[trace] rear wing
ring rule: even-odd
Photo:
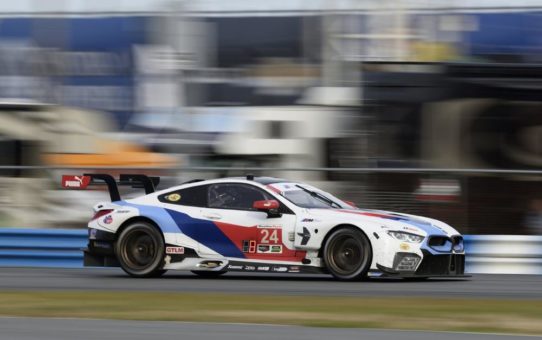
[[[109,192],[110,196],[112,202],[121,200],[118,185],[129,186],[133,188],[144,188],[146,195],[154,192],[160,181],[160,177],[152,177],[142,174],[120,174],[118,182],[111,174],[85,174],[81,176],[69,175],[63,175],[61,184],[63,188],[70,189],[86,189],[89,185],[102,184],[106,184]]]

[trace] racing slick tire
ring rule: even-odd
[[[133,277],[157,277],[162,275],[167,271],[162,269],[165,252],[165,246],[163,237],[160,231],[152,225],[146,222],[141,221],[137,221],[126,227],[121,233],[115,245],[115,253],[122,269],[128,274]]]
[[[228,271],[191,271],[192,273],[204,278],[215,278],[220,276],[226,273]]]
[[[348,281],[352,281],[361,280],[365,278],[370,267],[372,259],[372,251],[370,242],[362,231],[352,228],[342,228],[335,231],[330,235],[325,244],[323,255],[325,264],[328,270],[336,279]]]

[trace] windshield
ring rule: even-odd
[[[336,208],[353,208],[332,195],[305,184],[285,183],[275,183],[269,186],[272,190],[278,193],[291,202],[300,207],[305,208],[321,208],[325,209]]]

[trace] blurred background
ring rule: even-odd
[[[451,1],[398,0],[378,1],[342,0],[298,1],[196,0],[188,1],[138,0],[127,1],[23,0],[0,2],[0,227],[84,227],[96,202],[109,199],[104,190],[61,191],[60,175],[90,172],[139,173],[163,176],[161,189],[190,179],[247,174],[277,176],[308,182],[363,207],[401,211],[444,220],[466,234],[542,234],[542,1],[523,0]],[[124,192],[129,196],[140,192]]]

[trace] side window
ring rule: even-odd
[[[189,206],[202,207],[207,207],[207,193],[209,185],[202,185],[198,186],[177,190],[158,196],[159,201],[166,203]]]
[[[234,183],[221,183],[209,186],[208,203],[209,208],[226,209],[249,210],[253,210],[253,201],[273,199],[271,196],[258,188],[250,185]]]

